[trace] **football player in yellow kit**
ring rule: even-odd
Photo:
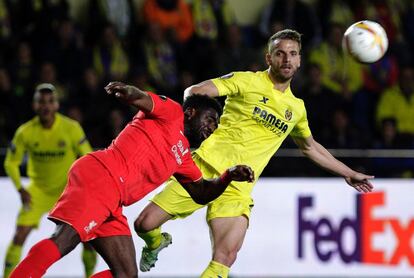
[[[224,76],[199,83],[186,89],[184,97],[195,94],[200,94],[214,97],[227,96],[219,127],[201,145],[193,154],[194,160],[205,176],[211,178],[216,176],[231,165],[243,163],[251,166],[258,177],[264,168],[289,134],[291,136],[304,155],[321,167],[337,175],[342,176],[349,185],[360,192],[370,192],[373,187],[369,180],[374,177],[354,171],[336,159],[321,145],[314,140],[309,129],[305,106],[302,100],[295,97],[290,88],[291,81],[301,62],[301,35],[295,31],[286,29],[275,34],[269,39],[266,60],[269,67],[266,71],[252,72],[234,72]],[[250,184],[233,181],[221,196],[207,205],[207,220],[210,228],[213,251],[212,260],[202,274],[202,278],[219,277],[226,278],[238,252],[241,248],[247,229],[253,203],[251,192],[255,183]],[[147,245],[143,248],[140,264],[141,271],[149,271],[155,264],[159,251],[171,243],[171,236],[167,233],[161,233],[160,226],[171,218],[186,217],[203,206],[194,203],[187,193],[178,186],[176,181],[171,179],[163,191],[156,195],[134,223],[136,230]]]
[[[20,260],[23,245],[31,231],[39,225],[41,217],[51,209],[61,194],[66,184],[68,170],[76,159],[92,150],[79,123],[57,112],[59,108],[58,98],[55,87],[48,83],[42,83],[36,87],[33,99],[33,108],[37,116],[22,125],[18,128],[8,149],[4,165],[6,172],[13,182],[21,198],[22,206],[18,215],[14,237],[7,250],[4,269],[4,277],[8,277],[10,273]],[[85,267],[85,275],[89,277],[93,272],[96,262],[96,254],[91,246],[85,246],[82,256]],[[19,167],[26,153],[28,157],[27,173],[30,181],[27,187],[22,185]]]

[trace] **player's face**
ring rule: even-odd
[[[56,94],[49,92],[37,92],[34,97],[33,106],[34,110],[41,120],[48,120],[52,119],[59,108],[59,106]]]
[[[300,51],[298,42],[291,40],[284,39],[280,40],[275,40],[271,49],[271,52],[266,55],[266,59],[267,63],[270,68],[270,72],[272,76],[276,80],[280,82],[285,82],[290,80],[296,72],[300,66],[301,60]]]
[[[219,116],[216,110],[211,108],[206,109],[200,109],[194,112],[194,115],[190,116],[186,124],[186,137],[189,139],[191,147],[197,147],[217,129],[218,125]]]

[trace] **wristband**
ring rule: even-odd
[[[231,178],[229,170],[226,170],[219,178],[221,184],[223,184],[228,185],[232,180],[232,178]]]

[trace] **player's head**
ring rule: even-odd
[[[211,135],[218,125],[219,118],[222,112],[222,108],[219,102],[215,99],[207,96],[201,95],[193,95],[188,97],[187,97],[183,104],[183,108],[185,117],[184,124],[185,126],[184,131],[185,135],[188,139],[191,147],[194,148],[198,147],[205,139]]]
[[[288,29],[284,29],[276,33],[269,38],[268,45],[268,52],[266,55],[266,61],[270,69],[271,74],[277,81],[281,82],[285,82],[290,80],[296,72],[300,66],[301,62],[301,58],[300,54],[301,48],[301,34],[296,31]]]
[[[59,108],[58,95],[57,97],[56,88],[52,84],[48,83],[42,83],[36,87],[33,99],[33,108],[35,112],[40,118],[42,120],[47,120],[52,119]]]

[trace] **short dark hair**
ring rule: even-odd
[[[299,51],[301,48],[301,37],[302,35],[298,32],[294,30],[290,29],[286,29],[279,31],[274,34],[269,38],[268,43],[268,52],[271,53],[273,42],[278,39],[281,40],[291,40],[296,41],[299,45]]]
[[[184,112],[187,108],[202,109],[207,109],[211,108],[215,110],[220,116],[222,113],[222,107],[220,103],[214,98],[210,97],[206,95],[192,95],[187,97],[183,103],[183,108]]]

